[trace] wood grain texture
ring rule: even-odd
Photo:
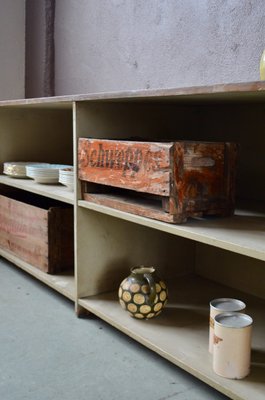
[[[89,191],[90,195],[83,198],[96,203],[143,216],[173,223],[181,223],[186,221],[188,217],[196,217],[204,215],[213,215],[230,216],[234,212],[235,180],[237,145],[232,143],[218,142],[203,142],[181,141],[165,143],[124,141],[81,138],[79,142],[78,160],[79,164],[79,180],[89,182],[86,185],[82,184],[83,194]],[[130,190],[160,197],[160,209],[149,206],[147,199],[144,208],[140,197],[129,200]],[[111,191],[112,187],[127,189],[126,199],[116,192],[116,199]],[[105,192],[104,194],[92,196],[92,192]]]
[[[19,256],[22,259],[48,272],[48,242],[47,237],[48,233],[47,214],[46,210],[40,209],[11,199],[4,196],[0,196],[0,246]]]
[[[142,199],[137,201],[129,197],[121,196],[116,196],[109,194],[88,193],[84,193],[84,200],[97,204],[109,207],[115,208],[115,209],[134,214],[162,221],[171,223],[176,222],[174,216],[170,214],[163,211],[161,206],[152,204],[150,201]]]
[[[170,153],[174,143],[165,143],[103,140],[81,138],[79,141],[79,178],[90,182],[144,192],[164,196],[168,196],[170,192],[170,178],[171,166]]]
[[[57,207],[49,209],[41,208],[1,195],[0,196],[0,248],[6,250],[20,258],[24,261],[47,273],[55,273],[73,267],[73,212],[71,208],[65,209]]]
[[[237,145],[232,143],[218,142],[175,142],[174,165],[174,183],[173,194],[176,198],[177,212],[185,213],[187,217],[197,214],[207,215],[211,214],[224,216],[232,214],[234,210],[235,180]],[[168,212],[174,212],[171,206],[172,211]]]

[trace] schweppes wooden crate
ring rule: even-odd
[[[234,143],[222,142],[196,142],[188,141],[162,142],[150,142],[80,138],[78,151],[79,173],[79,178],[82,182],[82,195],[85,200],[143,216],[171,223],[184,223],[188,217],[196,217],[206,215],[216,215],[225,216],[232,215],[234,211],[236,159],[238,146]]]

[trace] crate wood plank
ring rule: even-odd
[[[170,223],[176,222],[174,215],[170,215],[169,213],[165,213],[161,206],[156,205],[147,199],[133,199],[127,196],[120,196],[118,197],[110,194],[88,193],[84,193],[84,200],[97,204],[113,208],[122,211],[162,221]]]
[[[81,138],[79,141],[79,178],[82,180],[88,180],[95,183],[117,187],[164,196],[168,196],[170,192],[170,186],[173,143],[150,143],[144,142],[124,141],[102,140]]]
[[[0,246],[16,254],[24,260],[34,265],[39,265],[43,270],[48,271],[48,246],[47,235],[48,231],[47,216],[46,210],[40,209],[11,199],[4,196],[0,196]]]
[[[169,207],[169,212],[174,214],[179,213],[183,213],[190,216],[200,213],[206,215],[210,214],[231,215],[234,209],[234,194],[237,145],[232,143],[218,142],[176,142],[174,149],[174,172],[173,187]]]

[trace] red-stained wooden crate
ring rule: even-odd
[[[65,270],[72,269],[74,264],[73,237],[73,208],[61,205],[57,202],[27,193],[25,194],[11,190],[9,194],[5,193],[0,195],[0,247],[24,261],[41,270],[50,274],[54,274]],[[9,192],[5,188],[4,192]]]
[[[236,161],[238,147],[235,143],[221,142],[196,142],[188,141],[166,142],[146,142],[107,140],[80,138],[78,152],[79,168],[79,178],[82,182],[82,193],[85,200],[140,215],[172,223],[182,223],[189,217],[208,215],[216,215],[227,216],[233,214],[234,210]]]

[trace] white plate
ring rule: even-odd
[[[48,165],[34,164],[36,165],[29,166],[27,169],[29,168],[33,170],[43,171],[52,170],[57,170],[66,168],[70,168],[72,166],[67,165],[55,164],[46,164]]]
[[[4,162],[3,165],[4,166],[3,171],[4,174],[14,178],[28,178],[27,174],[26,173],[26,167],[37,163],[35,162]],[[45,164],[43,163],[42,163],[43,165]]]
[[[27,166],[26,169],[27,176],[35,180],[35,182],[40,183],[58,183],[59,181],[59,172],[60,168],[70,168],[71,166],[59,164],[48,164],[44,165],[38,164],[34,164],[36,165]]]

